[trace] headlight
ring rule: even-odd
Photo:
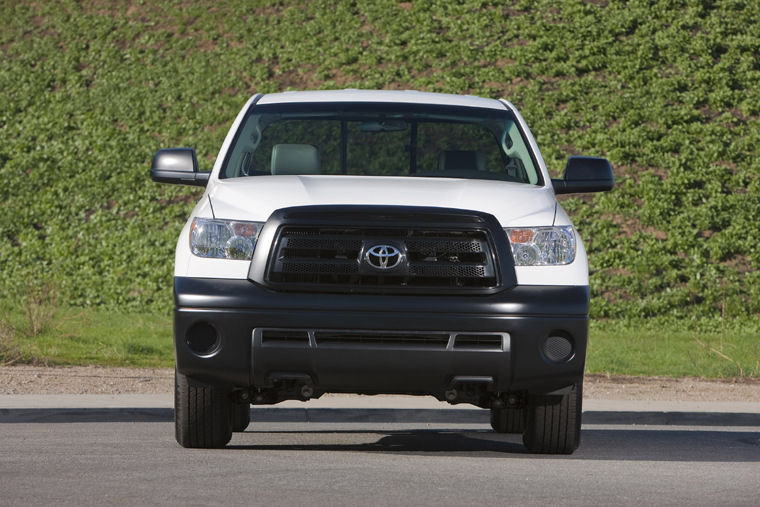
[[[516,266],[530,266],[563,265],[572,263],[575,257],[576,249],[575,233],[572,226],[559,226],[559,227],[505,228],[510,241],[512,252]]]
[[[190,236],[190,247],[193,254],[200,257],[240,260],[251,260],[258,233],[263,223],[211,219],[195,218],[192,224]]]

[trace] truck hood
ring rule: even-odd
[[[555,199],[551,188],[502,181],[441,178],[303,175],[282,175],[278,176],[262,176],[212,181],[208,193],[215,218],[257,221],[263,222],[277,209],[294,206],[339,204],[372,205],[398,205],[440,207],[482,211],[494,215],[503,226],[529,226],[552,225],[555,217]]]

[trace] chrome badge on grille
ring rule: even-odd
[[[371,266],[378,269],[391,269],[399,265],[402,259],[401,251],[392,245],[382,244],[380,245],[376,245],[368,249],[365,255],[366,262]]]

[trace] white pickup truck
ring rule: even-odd
[[[254,95],[235,119],[211,172],[199,172],[195,151],[189,147],[158,150],[150,170],[153,181],[206,187],[180,235],[176,249],[174,280],[174,325],[176,360],[175,416],[177,441],[184,447],[223,447],[250,423],[250,405],[316,398],[327,392],[428,395],[450,403],[468,403],[491,410],[491,425],[496,432],[521,433],[528,451],[543,453],[573,453],[580,441],[582,385],[587,343],[589,294],[587,258],[582,241],[554,194],[611,190],[615,180],[607,159],[570,156],[562,179],[551,179],[534,139],[519,112],[508,101],[422,92],[343,90]]]

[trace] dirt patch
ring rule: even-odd
[[[5,394],[171,394],[173,390],[173,369],[75,367],[0,366],[0,395]],[[760,402],[760,379],[711,380],[695,378],[682,379],[587,375],[584,384],[584,398],[589,399],[671,401],[703,401]]]
[[[85,367],[0,366],[0,395],[5,394],[167,394],[173,393],[173,370],[167,369],[119,368]]]
[[[587,375],[584,381],[584,398],[594,399],[658,401],[707,401],[740,402],[760,402],[760,379],[730,379],[722,380],[694,378],[690,377],[678,379],[655,377],[639,377]]]

